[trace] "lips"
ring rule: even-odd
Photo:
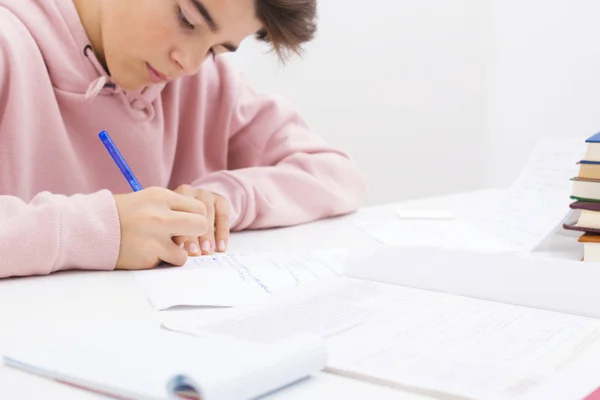
[[[167,76],[159,71],[155,69],[149,64],[147,62],[147,67],[151,81],[154,83],[160,83],[165,82],[169,80]]]

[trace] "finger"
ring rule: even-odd
[[[195,197],[195,191],[191,186],[187,184],[184,184],[179,186],[174,190],[175,192],[189,197]]]
[[[197,256],[201,255],[201,252],[197,237],[196,238],[187,240],[185,243],[185,247],[188,252],[189,256]]]
[[[176,266],[183,266],[186,262],[188,258],[188,255],[186,251],[172,241],[167,241],[159,257],[163,261],[169,264]]]
[[[200,248],[198,242],[198,237],[189,238],[182,236],[173,236],[173,242],[181,248],[185,249],[188,253],[189,256],[200,256]]]
[[[214,253],[215,247],[214,226],[215,222],[215,210],[213,202],[215,200],[211,199],[205,203],[206,209],[207,230],[205,234],[200,235],[200,241],[202,254],[206,254],[205,255]]]
[[[227,248],[229,238],[230,230],[230,217],[229,202],[225,199],[221,197],[218,197],[215,203],[215,236],[216,250],[220,252],[225,252]]]
[[[170,237],[182,236],[188,238],[196,238],[206,234],[209,230],[210,226],[206,217],[200,215],[181,212],[171,211],[167,217],[166,222],[167,227]]]
[[[202,215],[206,215],[206,207],[204,203],[196,198],[187,196],[173,192],[169,192],[171,193],[168,197],[168,203],[170,207],[173,211],[177,211],[189,213]]]

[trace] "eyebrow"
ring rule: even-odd
[[[210,30],[214,32],[216,32],[220,30],[220,28],[216,23],[212,16],[204,5],[200,0],[191,0],[192,3],[208,24]]]
[[[197,10],[202,16],[206,22],[209,28],[213,32],[218,32],[221,28],[215,21],[211,14],[200,0],[191,0],[192,3]],[[231,52],[236,52],[239,48],[231,43],[225,43],[221,45]]]

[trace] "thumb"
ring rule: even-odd
[[[186,263],[188,258],[188,254],[186,250],[179,245],[172,241],[166,245],[159,257],[162,261],[175,266],[182,266]]]

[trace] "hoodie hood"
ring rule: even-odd
[[[137,120],[149,120],[155,117],[154,102],[160,95],[166,84],[151,85],[134,92],[126,92],[116,85],[96,57],[74,4],[72,0],[0,0],[0,6],[5,7],[23,22],[37,43],[43,57],[52,83],[56,90],[82,96],[82,101],[93,101],[98,96],[114,96],[119,99],[130,116]]]

